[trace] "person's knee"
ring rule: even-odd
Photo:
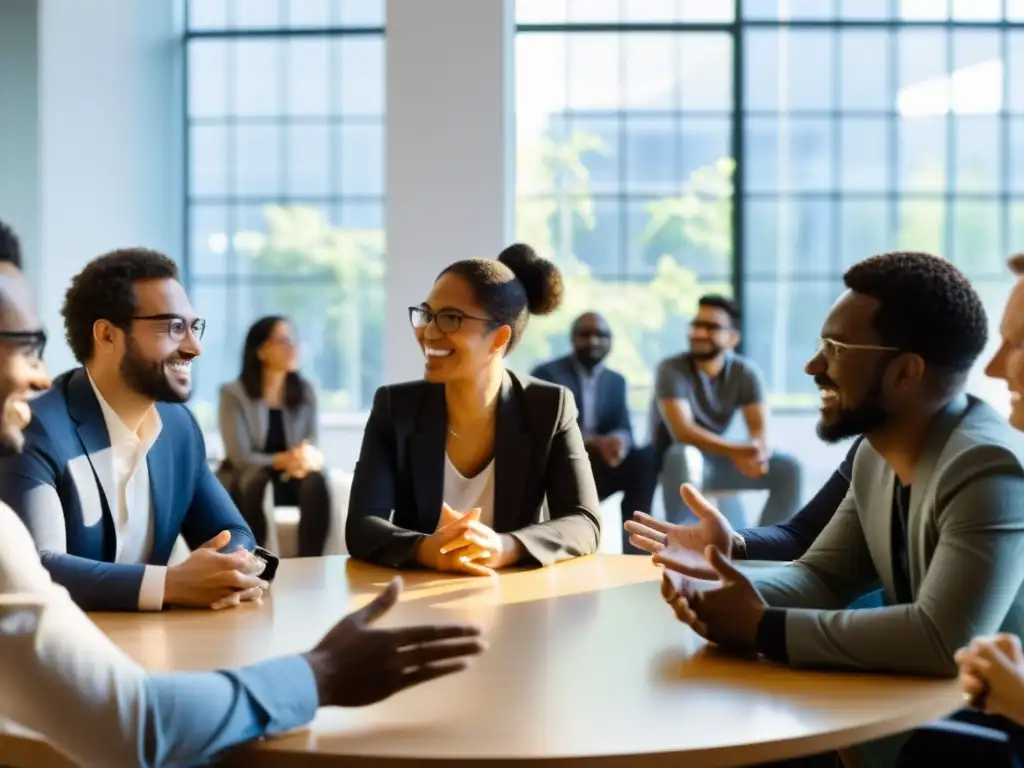
[[[241,499],[245,502],[262,502],[267,484],[272,481],[274,472],[273,467],[266,466],[249,468],[242,473],[238,480],[238,491]]]
[[[311,500],[327,499],[329,496],[329,490],[328,479],[326,473],[322,471],[312,471],[300,480],[299,489],[300,498],[307,498]]]
[[[769,460],[769,474],[776,477],[796,480],[798,481],[802,472],[802,464],[793,456],[786,453],[774,453]]]

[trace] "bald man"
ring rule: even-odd
[[[587,312],[574,321],[571,331],[572,354],[539,366],[531,373],[534,377],[567,387],[573,392],[579,412],[579,423],[588,452],[598,492],[601,500],[619,491],[623,492],[621,511],[623,522],[630,519],[635,511],[649,513],[657,480],[657,469],[652,449],[648,446],[640,448],[634,444],[628,407],[626,380],[622,375],[607,368],[603,362],[611,350],[612,333],[605,319],[597,313]],[[629,554],[644,554],[629,541],[629,533],[622,529],[623,552]]]

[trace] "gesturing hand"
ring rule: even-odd
[[[630,541],[633,545],[654,555],[652,562],[696,579],[717,579],[717,574],[705,559],[704,554],[708,546],[715,546],[729,557],[737,536],[726,518],[688,482],[680,487],[681,498],[698,518],[698,523],[691,525],[679,525],[667,523],[640,512],[634,512],[634,520],[625,522],[625,529],[631,534]]]
[[[345,617],[328,632],[316,647],[304,655],[316,679],[321,706],[363,706],[381,701],[411,686],[464,670],[470,657],[481,654],[487,647],[480,628],[470,624],[424,625],[390,629],[374,629],[371,625],[390,610],[397,602],[402,590],[402,580],[396,577],[384,591],[365,607]]]
[[[691,587],[680,589],[675,585],[663,583],[662,592],[680,620],[687,624],[704,638],[725,648],[742,652],[750,652],[755,649],[758,626],[767,606],[764,600],[753,585],[717,548],[711,546],[706,549],[706,558],[720,581],[717,586],[702,590]],[[665,595],[670,588],[677,593],[674,597]]]

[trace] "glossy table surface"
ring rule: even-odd
[[[463,577],[425,572],[404,572],[403,599],[381,625],[471,620],[485,627],[490,648],[467,672],[411,689],[383,703],[363,709],[322,709],[310,728],[235,751],[225,761],[247,766],[313,764],[408,766],[435,760],[471,765],[515,765],[553,760],[558,766],[715,766],[744,765],[835,749],[907,730],[953,710],[962,702],[955,681],[873,675],[793,670],[765,662],[731,658],[715,651],[675,619],[659,594],[660,571],[644,556],[595,555],[544,569],[506,572],[495,578]],[[270,595],[263,603],[220,612],[170,611],[158,614],[93,614],[94,619],[118,645],[152,671],[204,669],[246,664],[280,654],[307,650],[345,613],[364,604],[388,583],[394,572],[340,557],[284,560]],[[750,568],[781,566],[751,563]]]

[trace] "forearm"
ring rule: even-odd
[[[151,676],[146,679],[145,740],[140,740],[143,766],[186,765],[205,763],[221,751],[264,735],[271,736],[302,726],[311,721],[320,702],[316,682],[309,665],[300,656],[288,656],[236,670]]]
[[[725,456],[731,455],[738,446],[734,443],[692,422],[682,424],[670,425],[669,429],[675,442],[694,446],[704,453]]]
[[[836,471],[808,504],[789,521],[783,524],[744,529],[738,532],[744,542],[744,554],[747,559],[776,561],[795,560],[803,556],[831,519],[848,491],[849,481]]]
[[[582,511],[528,526],[512,533],[525,550],[525,559],[531,559],[542,566],[546,566],[569,559],[597,552],[600,544],[600,523],[596,515],[588,511]]]
[[[139,600],[146,565],[99,562],[63,553],[41,552],[40,558],[54,582],[66,588],[76,604],[86,611],[139,611]]]
[[[752,582],[769,606],[783,608],[814,608],[837,609],[845,607],[864,590],[858,585],[847,584],[816,571],[800,561],[779,567],[753,577]]]
[[[421,532],[414,531],[395,525],[385,518],[373,515],[352,515],[351,510],[346,523],[345,537],[347,549],[352,557],[383,566],[397,568],[417,566],[416,551],[419,542],[427,535]]]

